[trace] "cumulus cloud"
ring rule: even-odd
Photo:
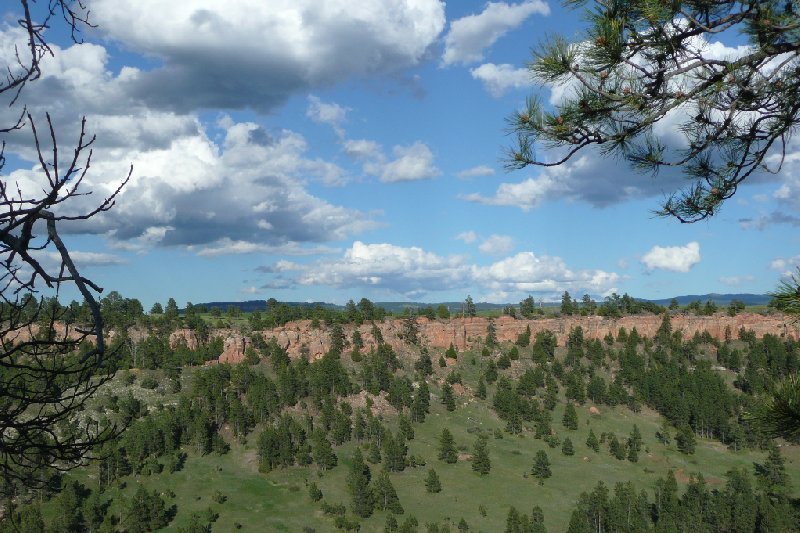
[[[65,225],[65,231],[88,232],[108,235],[120,248],[141,249],[149,245],[188,246],[205,255],[252,252],[295,243],[318,243],[341,239],[375,226],[369,215],[360,211],[332,204],[308,192],[305,181],[315,176],[322,180],[337,174],[337,167],[328,162],[307,157],[308,146],[303,136],[291,131],[266,132],[260,125],[248,122],[230,124],[220,145],[210,140],[201,128],[190,135],[174,139],[169,146],[157,149],[138,148],[97,150],[94,155],[91,172],[85,180],[86,189],[94,191],[94,196],[77,198],[75,202],[61,206],[70,214],[85,212],[94,205],[95,197],[108,194],[117,185],[122,170],[119,161],[131,161],[135,169],[132,179],[120,195],[114,211],[94,217],[91,225]],[[36,168],[12,171],[8,179],[20,183],[23,190],[33,190],[39,178]]]
[[[486,63],[469,70],[473,78],[482,82],[487,91],[494,97],[501,97],[508,89],[526,88],[531,86],[531,76],[527,69],[523,68],[516,68],[512,65],[508,64],[502,64],[498,65],[491,63]]]
[[[489,255],[504,255],[510,252],[514,247],[513,240],[511,236],[492,234],[483,241],[479,246],[480,252]]]
[[[788,277],[796,273],[796,269],[800,266],[800,255],[789,257],[779,257],[770,262],[770,268],[780,272],[783,277]]]
[[[457,173],[458,178],[468,178],[488,176],[494,175],[495,171],[492,167],[485,165],[481,165],[465,169]]]
[[[445,26],[444,2],[437,0],[379,0],[355,3],[344,0],[282,0],[271,2],[197,0],[192,3],[149,0],[92,0],[89,4],[94,21],[107,36],[128,48],[158,60],[161,65],[149,70],[130,68],[125,78],[125,92],[153,107],[184,111],[208,108],[253,108],[263,112],[273,109],[294,93],[325,86],[354,77],[400,70],[417,64],[425,58]]]
[[[348,109],[335,103],[330,103],[322,102],[320,98],[310,94],[308,98],[309,104],[306,112],[306,116],[315,122],[330,125],[336,133],[341,139],[344,135],[344,131],[340,124],[345,120]]]
[[[484,51],[510,30],[519,26],[529,17],[534,14],[548,15],[550,11],[548,4],[540,0],[529,0],[516,4],[511,4],[503,2],[489,2],[480,14],[466,16],[451,22],[448,33],[445,37],[445,48],[442,59],[443,65],[475,63],[482,60]]]
[[[688,272],[695,264],[699,263],[701,259],[699,242],[693,241],[684,246],[677,246],[669,247],[655,246],[642,257],[641,261],[648,270],[662,269],[677,272]]]
[[[570,268],[558,257],[538,256],[531,252],[522,252],[485,266],[468,263],[463,256],[443,256],[415,247],[403,247],[385,243],[369,244],[357,241],[338,259],[328,259],[307,265],[293,264],[291,270],[298,271],[294,279],[279,277],[276,282],[283,284],[324,285],[340,288],[365,287],[407,297],[417,297],[439,291],[470,288],[479,290],[484,300],[505,295],[502,299],[521,297],[532,292],[548,297],[556,297],[564,291],[604,294],[615,290],[619,277],[616,273],[597,270],[575,270]],[[280,269],[275,265],[262,272],[287,272],[290,268]]]
[[[380,175],[381,181],[389,183],[393,182],[429,179],[440,174],[433,161],[434,157],[428,146],[418,141],[409,146],[394,146],[393,153],[396,158],[385,164],[382,169]]]
[[[471,231],[466,231],[458,234],[455,238],[456,240],[460,240],[467,244],[471,244],[475,242],[477,238],[475,231],[469,230]]]

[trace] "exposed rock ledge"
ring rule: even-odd
[[[533,334],[546,329],[555,332],[559,345],[563,345],[570,330],[581,325],[585,337],[601,339],[610,332],[615,335],[622,326],[629,332],[635,327],[640,334],[647,337],[653,337],[661,324],[662,317],[658,315],[643,316],[628,316],[616,319],[595,316],[587,317],[567,317],[530,320],[519,320],[506,316],[495,319],[496,335],[500,342],[513,342],[529,326]],[[753,331],[757,338],[769,334],[800,338],[800,324],[781,314],[764,315],[744,313],[733,317],[721,313],[713,316],[675,315],[671,318],[673,331],[681,330],[685,339],[707,330],[715,338],[723,340],[727,326],[735,339],[741,326]],[[481,317],[431,321],[423,317],[417,319],[420,341],[431,348],[447,348],[451,343],[460,351],[480,345],[486,333],[489,320]],[[266,341],[273,337],[294,358],[302,356],[304,346],[311,359],[319,358],[331,347],[327,329],[313,329],[309,320],[288,323],[284,326],[259,332]],[[219,361],[234,363],[243,360],[248,341],[242,334],[234,330],[215,330],[212,335],[221,335],[226,343]],[[403,325],[402,319],[390,319],[376,324],[386,342],[397,350],[405,344],[400,336]],[[359,329],[365,345],[364,352],[368,352],[375,344],[371,324],[366,323],[360,326],[344,326],[345,335],[350,339],[355,328]],[[183,341],[191,348],[198,346],[193,331],[179,329],[170,336],[171,346]]]

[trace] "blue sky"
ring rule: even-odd
[[[638,175],[620,162],[589,153],[552,172],[534,168],[505,173],[503,152],[511,143],[504,120],[532,94],[554,103],[561,89],[535,86],[525,68],[532,47],[554,31],[576,38],[582,25],[580,13],[548,1],[497,2],[417,0],[276,0],[269,2],[88,0],[95,29],[78,46],[54,31],[54,57],[45,60],[41,79],[27,87],[21,98],[37,118],[52,113],[63,144],[74,138],[82,114],[98,138],[85,188],[95,193],[63,207],[76,213],[91,206],[134,166],[133,177],[111,212],[68,228],[68,241],[86,274],[106,288],[149,304],[174,297],[178,302],[257,299],[346,301],[351,299],[444,301],[462,299],[469,293],[477,301],[517,302],[528,295],[554,301],[565,290],[578,297],[587,293],[598,299],[614,291],[649,298],[708,292],[767,292],[800,262],[798,228],[800,144],[792,143],[782,172],[753,178],[712,220],[687,226],[651,215],[662,197],[680,185],[679,177]],[[9,179],[33,188],[38,178],[26,132],[6,136]],[[20,37],[11,12],[3,14],[0,52],[8,59]]]

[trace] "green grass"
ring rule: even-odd
[[[423,458],[427,465],[390,475],[407,515],[416,515],[423,532],[425,523],[450,521],[452,531],[463,516],[473,531],[502,532],[510,504],[528,515],[535,504],[543,508],[548,532],[566,531],[572,509],[581,492],[592,490],[601,479],[611,489],[616,482],[632,481],[638,489],[652,490],[655,481],[673,469],[683,487],[692,475],[702,473],[711,488],[723,486],[726,472],[732,468],[753,469],[753,463],[763,461],[766,453],[755,451],[733,453],[718,442],[699,438],[696,453],[688,456],[658,442],[654,435],[661,425],[661,416],[646,408],[637,414],[624,407],[599,406],[600,415],[589,414],[589,403],[578,407],[579,429],[571,432],[562,427],[563,401],[554,409],[552,428],[562,440],[568,436],[574,444],[575,456],[563,456],[560,447],[551,448],[543,441],[534,439],[532,431],[525,430],[521,436],[503,435],[502,439],[494,439],[493,432],[506,426],[489,407],[494,387],[489,387],[489,401],[475,400],[470,393],[457,399],[458,408],[451,414],[439,403],[439,386],[433,385],[432,412],[424,424],[414,426],[416,438],[408,443],[410,454]],[[350,505],[346,485],[349,461],[356,444],[352,442],[336,449],[340,465],[323,475],[314,467],[294,467],[265,474],[258,473],[255,451],[258,429],[242,444],[233,441],[229,454],[198,456],[191,452],[183,469],[178,473],[127,477],[125,489],[114,488],[107,493],[119,501],[119,496],[131,494],[139,483],[165,494],[171,490],[176,496],[167,503],[177,505],[177,516],[164,531],[174,531],[187,524],[191,514],[210,507],[220,514],[213,531],[236,531],[235,524],[241,524],[241,531],[302,531],[305,526],[319,532],[334,531],[333,519],[323,515],[318,504],[310,502],[306,484],[315,480],[329,503]],[[449,428],[461,448],[471,453],[478,432],[488,433],[492,472],[483,477],[473,472],[468,460],[449,465],[437,460],[438,437],[443,427]],[[597,454],[584,444],[591,427],[599,438],[602,432],[613,432],[621,441],[627,437],[636,423],[645,441],[637,463],[613,459],[604,443]],[[457,365],[442,370],[437,363],[439,352],[432,353],[435,375],[431,383],[458,369],[467,387],[475,389],[481,366],[487,361],[478,354],[461,353]],[[782,447],[795,496],[800,496],[800,451],[796,445]],[[545,450],[551,462],[552,476],[541,485],[529,474],[537,450]],[[437,469],[443,489],[439,494],[426,494],[424,482],[428,467]],[[380,511],[362,522],[362,532],[382,531],[386,513]],[[85,483],[94,487],[93,468],[76,473]],[[215,503],[212,497],[218,489],[228,498],[224,504]],[[511,367],[515,374],[531,363],[525,359]],[[382,466],[372,465],[373,478]],[[479,515],[479,505],[486,509],[486,517]],[[192,373],[184,374],[185,386]],[[409,370],[412,357],[405,361]]]

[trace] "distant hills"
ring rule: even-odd
[[[766,294],[752,294],[746,293],[726,294],[710,293],[701,295],[684,295],[674,297],[682,306],[698,300],[703,303],[710,299],[720,306],[726,306],[733,300],[743,301],[747,305],[767,305],[772,297]],[[431,306],[435,309],[442,304],[449,308],[451,313],[459,313],[463,304],[462,300],[454,302],[373,302],[376,306],[383,307],[387,312],[399,313],[408,308],[416,309]],[[231,306],[239,307],[242,312],[263,311],[267,306],[267,300],[247,300],[249,301],[237,302],[225,301],[196,304],[204,306],[210,309],[215,307],[225,311]],[[343,306],[325,302],[280,302],[295,307],[314,307],[318,305],[324,308],[335,309],[343,309]],[[485,302],[474,302],[478,311],[500,310],[509,305],[517,306],[519,302],[497,304]],[[667,307],[673,298],[669,298],[649,300],[645,299],[636,299],[646,301],[650,301]],[[559,306],[561,302],[545,302],[541,305],[548,307]]]

